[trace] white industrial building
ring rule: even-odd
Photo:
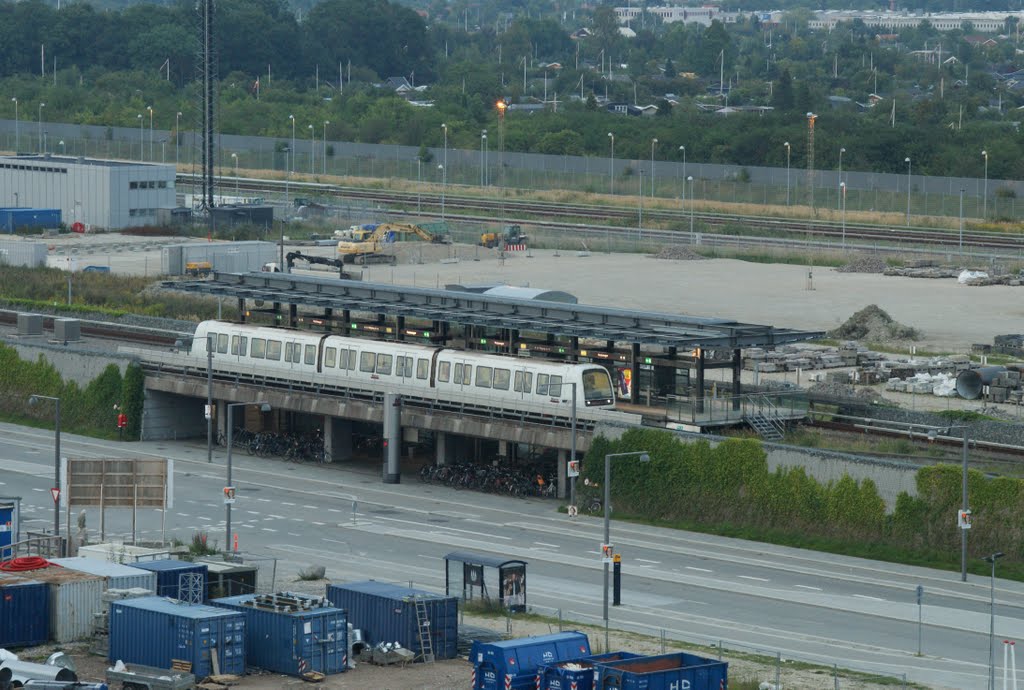
[[[71,157],[46,154],[36,155],[0,156],[0,206],[61,208],[63,221],[70,226],[78,222],[93,230],[113,230],[156,223],[158,210],[176,207],[175,180],[175,166],[167,165]]]

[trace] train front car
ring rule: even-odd
[[[612,381],[609,373],[604,367],[588,367],[582,371],[582,384],[583,400],[576,403],[581,407],[594,407],[611,409],[615,407],[615,399]]]

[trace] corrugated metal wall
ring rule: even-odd
[[[0,648],[14,648],[43,644],[49,639],[50,603],[49,588],[47,584],[0,573],[0,633]]]
[[[50,562],[71,570],[101,577],[105,579],[105,589],[124,589],[139,588],[149,590],[155,594],[157,590],[157,574],[153,572],[142,569],[114,563],[109,563],[86,557],[71,557],[73,558],[54,559]]]

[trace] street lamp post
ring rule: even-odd
[[[239,195],[238,166],[238,154],[234,152],[230,155],[233,160],[235,183],[236,181],[236,197],[240,196]],[[236,202],[237,204],[237,197]]]
[[[959,250],[962,255],[963,249],[963,207],[964,189],[960,189],[959,208]]]
[[[485,154],[484,150],[487,139],[487,130],[483,129],[481,135],[480,162],[480,183],[481,187],[486,186],[486,169]]]
[[[447,159],[448,141],[448,128],[447,124],[442,123],[441,127],[443,131],[444,142],[443,147],[443,163],[442,161],[443,169],[446,171],[448,167]]]
[[[840,199],[842,211],[842,246],[845,250],[846,220],[846,182],[840,182]]]
[[[841,185],[843,184],[843,171],[842,167],[843,155],[846,151],[845,147],[841,147],[839,151],[839,164],[838,168],[839,178]]]
[[[14,104],[15,110],[15,134],[16,138],[15,145],[15,153],[18,154],[20,147],[20,135],[19,120],[18,101],[17,97],[12,97],[11,99]]]
[[[294,175],[296,146],[295,143],[295,129],[296,123],[294,115],[290,113],[289,118],[291,122],[292,134],[291,140],[290,157],[289,176]]]
[[[421,175],[422,159],[418,154],[416,159],[417,165],[417,212],[419,213],[421,210],[421,188],[422,190]]]
[[[652,138],[651,145],[651,197],[654,198],[655,194],[655,162],[654,158],[655,154],[655,148],[658,143],[658,138]]]
[[[314,125],[310,124],[306,127],[309,129],[311,137],[310,160],[310,172],[311,176],[315,175],[315,130]]]
[[[639,174],[638,179],[638,239],[642,239],[642,228],[643,206],[643,176],[642,167],[638,171]]]
[[[46,153],[41,149],[43,149],[42,134],[42,110],[46,104],[41,102],[38,109],[39,113],[38,120],[38,138],[40,149],[40,153]]]
[[[989,654],[989,673],[988,686],[989,690],[995,690],[995,681],[994,670],[995,666],[994,647],[994,594],[996,562],[1005,555],[1003,552],[995,552],[983,558],[985,561],[991,564],[990,595],[990,619]]]
[[[141,113],[137,114],[137,119],[139,123],[140,131],[140,162],[144,161],[144,123],[143,118]]]
[[[678,150],[681,152],[683,164],[682,173],[682,177],[684,181],[684,199],[685,197],[685,180],[687,179],[686,168],[686,146],[679,146]]]
[[[60,453],[61,431],[61,419],[60,398],[58,397],[34,394],[30,396],[28,401],[30,406],[35,406],[42,400],[46,400],[54,402],[55,410],[55,429],[54,452],[54,488],[56,495],[54,498],[54,535],[59,537],[60,533],[59,512],[59,495],[61,487],[60,474]]]
[[[61,140],[58,142],[62,149],[62,155],[66,155],[66,150],[65,141]]]
[[[791,147],[790,142],[787,141],[783,143],[786,150],[786,168],[787,172],[786,179],[786,205],[790,206],[790,173],[791,151]]]
[[[326,176],[326,161],[327,155],[326,132],[326,127],[330,124],[330,120],[323,120],[323,132],[322,143],[323,147],[322,166],[322,174]]]
[[[609,567],[610,553],[604,553],[604,547],[610,552],[610,495],[611,459],[618,457],[639,456],[640,462],[648,462],[651,456],[645,451],[628,452],[609,454],[605,454],[604,475],[604,539],[602,552],[603,562],[603,615],[605,631],[605,649],[609,649],[608,633],[609,627]]]
[[[610,194],[614,194],[614,148],[615,138],[613,133],[609,132],[608,136],[610,140],[610,166],[609,170],[610,188]]]
[[[180,118],[183,114],[180,112],[176,112],[175,123],[175,164],[177,169],[179,161],[180,135]]]
[[[267,403],[263,403],[257,402],[228,403],[227,408],[227,453],[226,476],[226,488],[233,487],[232,483],[233,415],[234,408],[252,405],[260,405],[261,412],[270,412],[271,406]],[[225,549],[230,552],[232,550],[231,543],[231,511],[232,503],[226,502],[226,534]],[[226,501],[230,499],[225,495]]]
[[[445,202],[446,180],[446,171],[445,166],[442,164],[438,166],[442,176],[442,185],[441,208],[441,219],[443,223],[445,219]]]
[[[907,203],[906,222],[906,226],[910,227],[911,192],[911,158],[906,156],[905,161],[907,165]]]
[[[690,204],[690,224],[691,242],[694,229],[694,179],[690,175],[687,179],[690,185],[689,206]]]
[[[987,218],[987,191],[988,169],[988,162],[989,156],[986,149],[981,152],[984,159],[984,176],[983,199],[983,218]]]
[[[154,112],[152,106],[146,106],[149,114],[150,136],[150,161],[154,161],[154,150],[153,127],[153,116]]]

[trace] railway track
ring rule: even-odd
[[[81,334],[107,340],[121,341],[140,344],[171,346],[185,334],[171,331],[127,324],[84,319],[79,321]],[[3,309],[0,313],[0,324],[12,326],[16,325],[19,311]],[[66,318],[43,314],[42,317],[43,335],[38,337],[45,338],[48,330],[52,336],[54,326],[54,320],[58,318]]]
[[[952,230],[918,227],[884,226],[859,223],[846,223],[817,219],[796,220],[772,217],[676,210],[644,209],[643,218],[648,224],[675,225],[679,230],[658,230],[639,227],[640,210],[633,207],[577,204],[469,196],[445,193],[442,200],[449,215],[456,211],[460,220],[495,222],[502,218],[511,218],[554,229],[574,231],[585,234],[612,232],[619,235],[640,233],[643,237],[677,240],[690,224],[717,229],[734,244],[763,244],[766,239],[791,239],[802,245],[816,241],[833,248],[841,240],[862,245],[922,246],[946,250],[963,248],[1020,256],[1024,255],[1024,234],[971,230],[960,233]],[[377,190],[307,182],[288,182],[247,178],[225,178],[226,183],[237,184],[238,191],[256,194],[282,194],[288,191],[295,196],[314,195],[320,198],[359,200],[378,205],[392,213],[440,216],[442,194]],[[178,174],[178,184],[193,185],[199,180],[192,174]],[[638,220],[638,228],[624,228],[634,220]]]

